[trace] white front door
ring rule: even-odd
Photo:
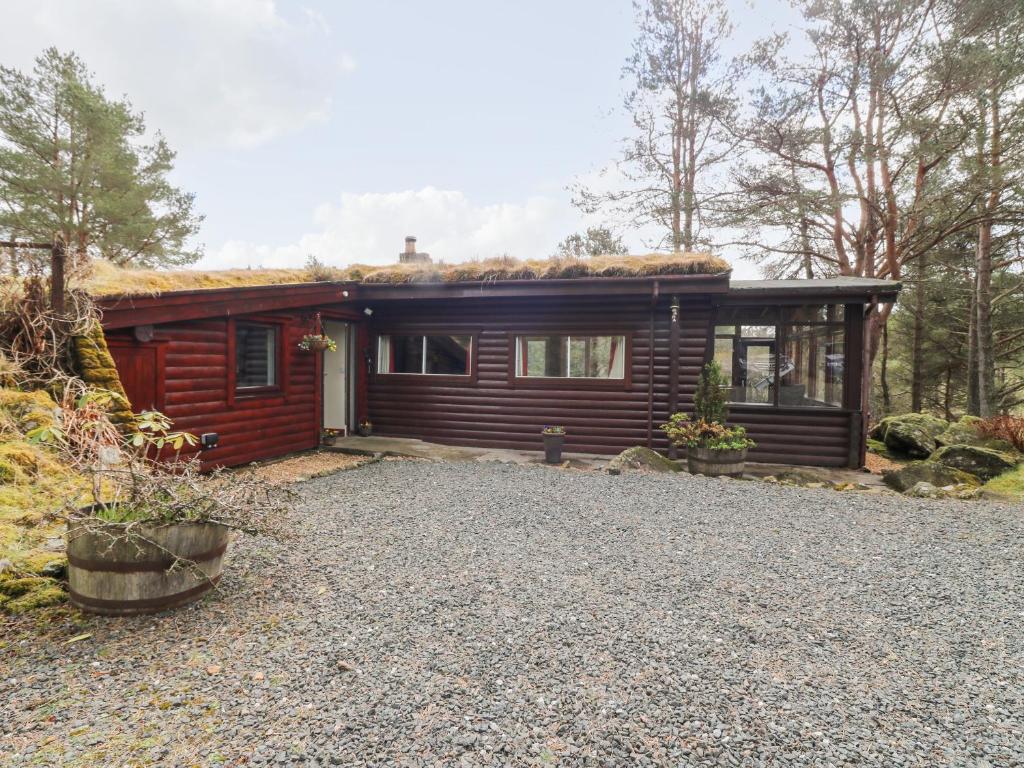
[[[336,351],[325,350],[323,362],[323,428],[341,430],[347,433],[348,397],[348,347],[349,327],[347,323],[325,320],[323,324],[323,333],[334,341],[337,347]]]

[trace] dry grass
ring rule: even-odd
[[[367,267],[354,267],[349,270],[360,270],[357,280],[370,284],[389,284],[568,279],[588,277],[644,277],[666,275],[716,274],[726,272],[731,268],[726,260],[708,254],[675,253],[626,256],[601,256],[584,259],[552,259],[520,261],[507,256],[455,264],[397,264],[361,272]]]
[[[664,275],[719,274],[730,270],[728,261],[708,254],[677,253],[627,256],[601,256],[584,259],[555,259],[519,260],[507,256],[453,264],[397,264],[386,266],[356,265],[345,268],[254,269],[211,271],[186,270],[170,271],[125,269],[105,262],[97,262],[90,276],[82,286],[95,297],[123,295],[156,295],[171,291],[258,286],[314,282],[327,279],[379,284],[439,283],[566,279],[592,277],[650,277]]]
[[[83,287],[92,295],[97,297],[120,295],[156,295],[171,291],[241,287],[314,282],[314,278],[307,269],[249,269],[210,271],[188,270],[170,271],[129,269],[116,266],[108,262],[98,260],[94,263],[91,276],[85,281]]]

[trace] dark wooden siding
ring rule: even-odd
[[[295,347],[310,325],[297,316],[279,313],[273,317],[282,320],[281,391],[253,397],[229,396],[230,382],[228,352],[228,319],[220,319],[157,325],[155,331],[155,343],[164,343],[164,413],[174,421],[174,428],[196,434],[215,431],[220,436],[218,448],[202,452],[203,467],[236,465],[315,447],[319,440],[319,417],[316,355],[300,351]],[[127,331],[107,332],[110,339],[131,341]]]
[[[401,375],[371,375],[368,384],[368,414],[378,435],[415,437],[439,443],[540,450],[539,430],[548,423],[567,427],[566,450],[610,454],[635,445],[648,445],[665,452],[669,446],[659,427],[669,416],[670,372],[670,299],[662,296],[652,311],[650,299],[634,296],[625,298],[575,298],[416,300],[377,303],[365,344],[373,356],[378,333],[446,333],[475,335],[475,376],[464,380]],[[631,347],[628,386],[578,386],[567,380],[555,387],[517,386],[510,375],[510,344],[517,333],[627,334]],[[745,426],[758,444],[749,457],[755,461],[842,466],[850,462],[851,416],[847,410],[763,409],[736,406],[730,421]],[[708,297],[680,295],[680,320],[677,410],[691,412],[699,372],[709,354],[709,329],[713,311]]]
[[[648,444],[650,424],[657,444],[666,447],[658,429],[668,413],[669,361],[668,353],[669,319],[664,301],[655,313],[653,356],[652,360],[650,301],[636,296],[625,299],[493,299],[448,301],[382,302],[375,306],[370,351],[378,333],[475,333],[475,379],[439,381],[427,376],[371,375],[369,385],[369,416],[378,434],[409,436],[442,443],[538,450],[541,446],[539,431],[545,424],[561,424],[567,428],[567,450],[612,454],[630,446]],[[631,351],[628,383],[559,381],[557,387],[516,384],[510,376],[510,344],[517,333],[625,334]],[[704,298],[684,297],[684,359],[680,379],[681,402],[690,403],[705,348],[709,305]]]

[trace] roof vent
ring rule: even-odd
[[[428,253],[421,253],[416,251],[416,237],[411,235],[405,237],[405,247],[403,252],[399,254],[399,263],[430,263],[431,259]]]

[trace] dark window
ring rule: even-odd
[[[516,338],[516,377],[623,379],[625,374],[625,338],[621,336],[590,336],[547,335],[543,336],[521,336]]]
[[[277,386],[277,327],[272,325],[237,322],[235,327],[236,375],[236,388],[241,389],[261,388]]]
[[[720,309],[715,329],[714,355],[731,383],[730,400],[735,403],[807,407],[842,407],[844,394],[845,354],[844,309],[842,305],[809,305],[783,308],[726,308]]]
[[[379,338],[377,372],[386,374],[470,375],[472,337],[463,335],[384,335]]]

